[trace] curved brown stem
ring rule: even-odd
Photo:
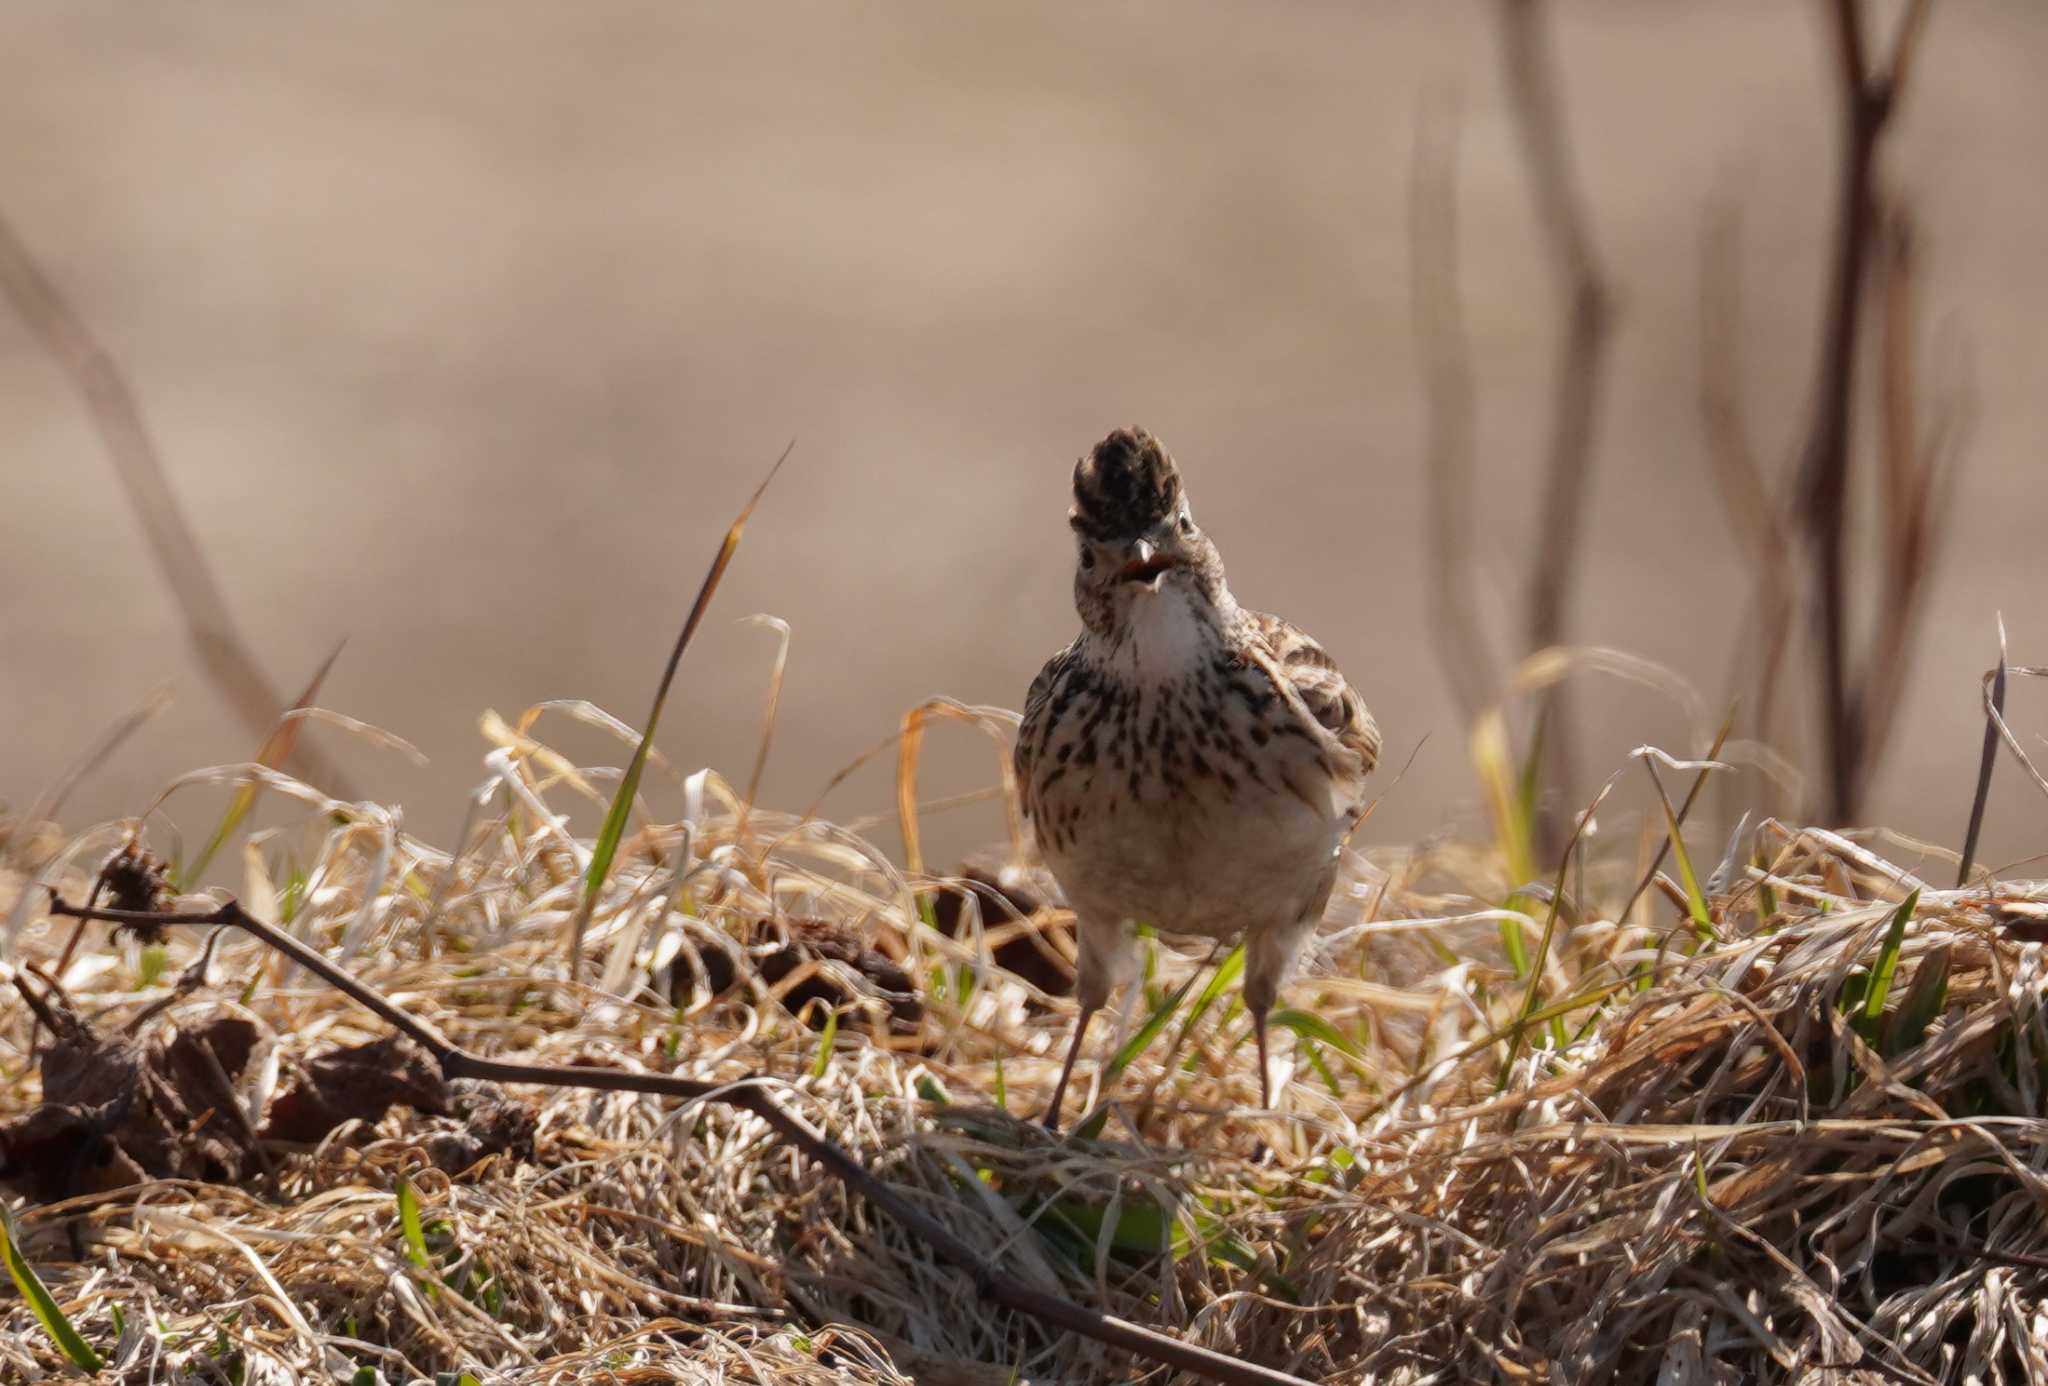
[[[1850,676],[1848,596],[1845,563],[1854,382],[1861,303],[1879,229],[1875,167],[1881,140],[1893,114],[1928,14],[1928,0],[1914,0],[1902,18],[1889,65],[1873,71],[1861,0],[1829,0],[1838,71],[1843,150],[1839,168],[1833,259],[1826,296],[1812,420],[1800,465],[1801,510],[1814,576],[1813,622],[1821,661],[1821,725],[1827,740],[1827,821],[1842,825],[1856,818],[1869,777],[1870,709],[1861,683]]]
[[[1529,572],[1526,638],[1531,652],[1567,642],[1571,607],[1586,548],[1583,532],[1589,502],[1607,344],[1611,335],[1614,297],[1599,258],[1564,119],[1548,15],[1539,0],[1500,0],[1503,54],[1508,91],[1535,198],[1538,223],[1558,282],[1561,299],[1541,518],[1536,551]],[[1575,730],[1563,684],[1547,689],[1538,707],[1547,781],[1561,802],[1574,802]],[[1546,807],[1539,820],[1547,851],[1556,851],[1565,833],[1554,808]]]
[[[254,735],[269,734],[284,703],[281,692],[251,653],[170,483],[132,387],[117,361],[95,338],[5,219],[0,217],[0,288],[79,394],[117,476],[130,500],[168,590],[185,617],[188,635],[202,667],[217,692]],[[312,746],[300,746],[297,755],[308,776],[336,798],[356,798],[335,762]]]

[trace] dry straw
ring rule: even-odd
[[[319,809],[312,826],[262,835],[245,855],[242,899],[456,1042],[503,1061],[612,1066],[718,1083],[752,1072],[912,1204],[1024,1285],[1314,1380],[1757,1380],[1819,1372],[1870,1380],[2026,1379],[2043,1367],[2048,1139],[2037,1119],[2048,1056],[2040,946],[2013,937],[2020,886],[1935,890],[1856,840],[1766,822],[1713,875],[1714,942],[1653,893],[1617,920],[1638,863],[1598,863],[1540,951],[1543,918],[1488,907],[1510,893],[1489,851],[1450,846],[1356,862],[1316,967],[1291,987],[1294,1060],[1279,1116],[1251,1111],[1258,1088],[1233,988],[1180,987],[1203,960],[1159,944],[1132,1029],[1152,1037],[1128,1061],[1095,1138],[1053,1138],[1030,1121],[1051,1083],[1071,1005],[993,967],[987,941],[1007,923],[970,896],[957,941],[920,922],[917,879],[846,829],[752,808],[711,772],[682,779],[683,821],[636,821],[589,920],[585,985],[568,980],[563,957],[590,845],[570,825],[602,800],[529,716],[498,733],[484,805],[451,854],[417,842],[376,806],[337,804],[278,774],[266,783]],[[1144,1370],[1134,1359],[977,1300],[971,1280],[739,1110],[635,1094],[521,1090],[538,1112],[533,1160],[496,1157],[451,1177],[425,1164],[420,1145],[441,1120],[403,1110],[277,1158],[274,1186],[155,1182],[20,1212],[16,1233],[64,1312],[118,1371],[165,1381],[420,1378],[463,1372],[491,1380],[966,1381],[1118,1379]],[[161,960],[94,927],[62,983],[104,1031],[169,998],[145,1026],[177,1026],[224,1008],[257,1021],[264,1041],[237,1094],[254,1114],[308,1056],[382,1032],[362,1009],[238,935],[222,933],[205,986],[168,991],[206,940],[174,934]],[[779,1003],[797,979],[672,1002],[671,979],[776,917],[831,921],[897,958],[922,985],[926,1010],[914,1031],[862,1024],[873,985],[838,962],[814,960],[851,998],[828,1047]],[[62,1358],[19,1301],[0,1324],[0,1380],[58,1371]],[[54,963],[69,930],[23,893],[14,968]],[[6,1015],[9,1114],[38,1099],[23,1008]],[[1534,956],[1536,987],[1514,977],[1496,933],[1504,921]]]

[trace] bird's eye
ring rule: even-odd
[[[1186,534],[1194,532],[1195,526],[1190,514],[1184,513],[1179,517],[1178,526],[1181,533]]]
[[[1080,565],[1083,570],[1088,570],[1093,568],[1095,564],[1095,558],[1092,551],[1084,548],[1081,552],[1079,559]]]

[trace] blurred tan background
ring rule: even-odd
[[[773,640],[737,618],[771,611],[796,631],[766,799],[797,808],[928,694],[1016,706],[1042,658],[1072,633],[1064,489],[1071,460],[1111,426],[1142,421],[1175,449],[1241,598],[1297,619],[1326,642],[1381,716],[1394,767],[1430,738],[1370,831],[1392,841],[1472,820],[1474,783],[1425,623],[1420,391],[1407,282],[1408,161],[1424,86],[1452,91],[1462,111],[1463,291],[1479,387],[1480,548],[1502,622],[1520,612],[1556,308],[1504,99],[1490,8],[1477,3],[1186,4],[138,4],[11,0],[0,12],[0,210],[126,369],[247,636],[281,686],[295,690],[339,635],[351,639],[321,701],[416,741],[430,769],[318,734],[372,793],[406,804],[408,827],[445,842],[480,767],[479,712],[580,695],[635,723],[720,529],[783,444],[798,439],[678,684],[661,742],[676,760],[746,777]],[[1783,464],[1801,440],[1831,207],[1836,97],[1818,4],[1564,0],[1554,6],[1568,117],[1600,247],[1620,295],[1576,632],[1671,663],[1719,700],[1751,588],[1708,479],[1695,399],[1702,212],[1719,195],[1743,207],[1747,387],[1762,450]],[[2048,662],[2043,450],[2048,434],[2048,10],[2032,0],[1943,0],[1888,155],[1887,176],[1919,199],[1934,338],[1964,354],[1978,403],[1958,512],[1873,816],[1951,845],[1960,838],[1981,725],[1976,692],[2002,608],[2020,661]],[[211,695],[71,385],[11,313],[0,315],[0,799],[25,805],[109,722],[168,680],[177,702],[74,796],[71,823],[135,810],[175,771],[249,756],[253,741]],[[1587,770],[1684,730],[1666,706],[1633,694],[1588,694]],[[2045,807],[2005,771],[1985,855],[1994,862],[2039,848]],[[934,792],[987,780],[988,754],[957,730]],[[889,803],[880,769],[841,788],[827,810],[849,817]],[[2016,719],[2048,726],[2036,689],[2020,686]],[[593,761],[623,760],[587,732],[562,738]],[[941,838],[960,844],[996,830],[986,811]]]

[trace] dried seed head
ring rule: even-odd
[[[143,847],[138,839],[130,839],[105,862],[99,872],[98,885],[105,893],[111,908],[137,912],[153,912],[162,909],[168,890],[168,864]],[[166,929],[160,924],[131,923],[117,926],[114,933],[131,932],[144,943],[162,943]]]

